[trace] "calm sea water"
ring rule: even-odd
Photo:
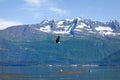
[[[105,66],[89,65],[78,65],[74,64],[76,65],[42,65],[26,66],[0,66],[0,80],[120,80],[120,66]]]

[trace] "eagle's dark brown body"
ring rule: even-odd
[[[60,36],[57,36],[56,41],[56,43],[59,43],[60,41]]]

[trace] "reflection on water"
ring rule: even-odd
[[[118,66],[114,67],[116,66],[89,66],[73,65],[39,65],[35,66],[0,66],[0,80],[120,80],[120,67]]]

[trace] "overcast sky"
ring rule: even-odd
[[[0,29],[3,29],[9,26],[23,24],[31,24],[40,23],[42,20],[47,19],[54,19],[58,20],[62,19],[69,18],[81,17],[85,19],[90,19],[104,22],[108,21],[112,19],[116,19],[116,20],[120,21],[120,0],[0,0]]]

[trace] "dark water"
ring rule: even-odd
[[[105,66],[89,65],[36,65],[32,66],[0,66],[0,80],[120,80],[120,67],[118,66]]]

